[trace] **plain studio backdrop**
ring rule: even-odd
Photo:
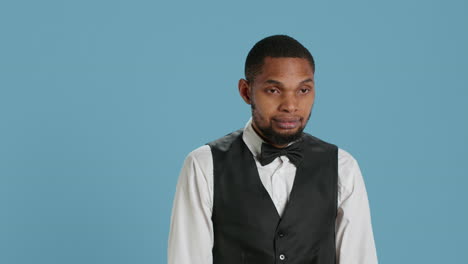
[[[244,126],[250,115],[250,107],[243,102],[237,91],[237,80],[242,77],[245,58],[251,47],[261,38],[274,34],[288,34],[303,43],[316,58],[316,102],[306,131],[350,152],[359,162],[369,195],[376,244],[380,263],[461,263],[465,258],[468,242],[467,155],[468,143],[468,1],[233,1],[229,2],[215,1],[7,1],[0,2],[0,264],[82,264],[165,263],[172,202],[180,169],[187,154],[195,148]]]

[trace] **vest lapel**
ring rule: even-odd
[[[260,178],[254,156],[250,151],[242,139],[242,150],[244,155],[240,155],[244,159],[242,164],[246,164],[243,169],[249,176],[249,187],[252,187],[252,191],[259,193],[262,199],[263,208],[265,208],[267,212],[273,212],[271,213],[279,222],[280,216],[272,199],[268,192],[265,188]]]

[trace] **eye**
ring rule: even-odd
[[[265,89],[267,93],[276,94],[274,93],[279,93],[279,89],[275,87],[270,87]]]
[[[311,89],[309,88],[302,88],[298,91],[300,92],[298,93],[305,94],[309,93]]]

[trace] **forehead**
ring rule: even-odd
[[[259,81],[263,81],[267,79],[298,79],[313,78],[313,71],[311,66],[308,60],[303,58],[296,58],[284,57],[278,58],[266,57],[263,64],[260,72],[255,79]]]

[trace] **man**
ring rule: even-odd
[[[286,263],[297,264],[373,264],[377,262],[366,189],[358,164],[348,152],[303,132],[310,115],[315,96],[314,72],[315,66],[313,57],[305,47],[293,38],[283,35],[275,35],[263,39],[254,45],[247,57],[245,67],[245,79],[239,79],[239,92],[244,101],[251,106],[252,116],[244,128],[209,143],[193,151],[187,156],[179,177],[173,207],[168,245],[168,264],[243,264],[247,263],[262,264]]]

